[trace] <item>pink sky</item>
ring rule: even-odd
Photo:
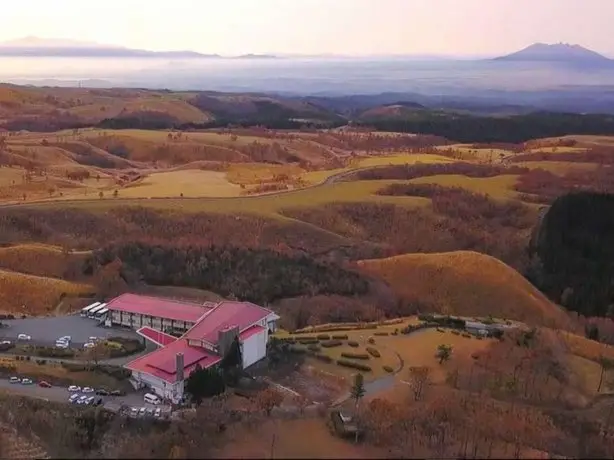
[[[356,55],[379,54],[432,54],[485,55],[511,52],[535,42],[555,43],[559,42],[576,43],[614,57],[614,0],[175,0],[167,2],[160,0],[4,0],[2,7],[1,41],[32,35],[41,37],[84,40],[149,49],[190,49],[203,52],[234,54],[270,52],[308,54],[332,53]]]

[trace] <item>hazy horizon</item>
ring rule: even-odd
[[[614,45],[607,34],[614,11],[614,2],[609,0],[436,0],[230,0],[224,3],[198,0],[176,0],[170,5],[160,2],[107,0],[103,5],[75,0],[22,0],[3,5],[3,26],[0,30],[0,43],[29,36],[52,39],[74,40],[157,51],[184,50],[232,56],[247,54],[376,56],[396,56],[409,55],[459,57],[487,57],[511,53],[537,42],[578,44],[608,56],[614,56]],[[591,25],[570,27],[573,22]]]

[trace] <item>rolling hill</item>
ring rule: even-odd
[[[493,59],[496,61],[511,62],[530,62],[534,63],[538,62],[572,64],[580,64],[594,66],[609,66],[614,67],[614,61],[596,52],[576,44],[572,45],[563,43],[553,44],[535,43],[517,52],[504,56]]]
[[[532,325],[540,325],[558,327],[565,327],[569,321],[565,312],[559,307],[551,302],[516,271],[493,257],[470,251],[455,251],[457,252],[426,254],[409,254],[383,259],[358,261],[359,268],[370,275],[383,279],[401,297],[409,301],[419,301],[433,306],[438,312],[452,315],[485,317],[489,315],[525,322]]]

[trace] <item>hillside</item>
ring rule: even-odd
[[[0,268],[30,275],[58,278],[66,278],[70,279],[78,274],[85,259],[89,253],[87,252],[64,252],[59,248],[47,245],[28,244],[5,247],[0,247]]]
[[[28,275],[4,270],[0,270],[0,312],[4,313],[19,314],[24,313],[42,315],[54,313],[55,309],[64,297],[74,297],[85,296],[93,293],[93,288],[87,285],[74,283],[58,279]]]
[[[427,305],[432,305],[439,313],[475,317],[483,317],[491,315],[538,325],[548,325],[556,327],[565,327],[568,322],[566,314],[538,291],[516,271],[499,261],[489,256],[469,251],[458,251],[447,253],[425,254],[409,254],[384,259],[360,261],[358,265],[363,271],[386,281],[397,294],[407,301],[418,301]]]

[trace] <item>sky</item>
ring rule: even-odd
[[[428,54],[466,56],[497,55],[515,51],[537,42],[579,44],[610,56],[614,56],[614,38],[610,31],[614,20],[614,0],[171,0],[2,0],[0,42],[28,36],[80,40],[152,50],[189,50],[226,55],[253,53],[371,55],[408,54]]]

